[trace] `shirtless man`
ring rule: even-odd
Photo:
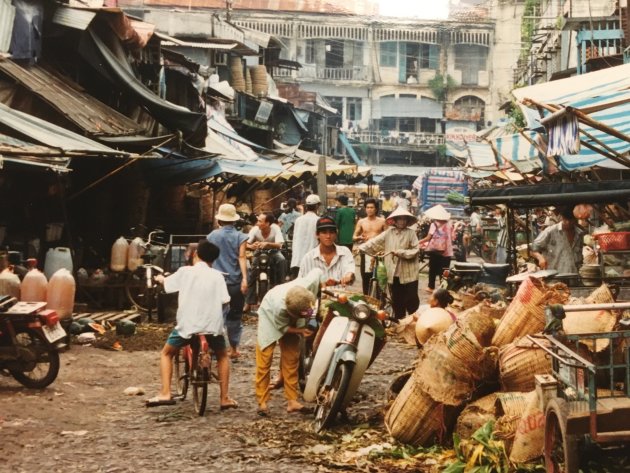
[[[378,209],[376,200],[372,198],[367,198],[365,205],[366,217],[359,220],[356,225],[353,236],[353,241],[359,243],[363,243],[383,232],[386,228],[385,218],[377,216]],[[360,268],[363,292],[366,296],[369,291],[369,284],[371,277],[370,265],[366,265],[366,257],[365,253],[361,253]]]

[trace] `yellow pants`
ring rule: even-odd
[[[298,400],[298,376],[299,354],[299,336],[296,334],[286,334],[279,340],[280,350],[280,366],[282,375],[284,382],[284,387],[285,399],[290,400]],[[270,373],[273,357],[273,353],[276,343],[274,343],[262,350],[257,343],[256,350],[256,366],[255,387],[257,400],[260,405],[267,404],[271,396],[270,381]]]

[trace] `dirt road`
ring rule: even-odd
[[[0,470],[15,472],[148,472],[169,470],[179,472],[286,472],[366,471],[356,466],[355,452],[367,445],[389,441],[382,419],[388,385],[398,372],[409,366],[416,354],[416,350],[391,341],[366,374],[355,404],[349,409],[350,424],[341,426],[324,435],[315,434],[311,426],[311,415],[287,414],[281,390],[274,392],[270,418],[258,418],[253,390],[255,323],[245,326],[242,360],[232,365],[231,394],[241,404],[237,410],[219,411],[217,384],[211,385],[209,412],[203,417],[195,416],[190,399],[176,405],[146,409],[143,402],[158,391],[158,351],[112,351],[76,345],[62,355],[62,364],[59,377],[53,385],[42,391],[26,390],[11,378],[0,378]],[[146,393],[140,396],[128,396],[122,392],[129,387],[141,387]]]

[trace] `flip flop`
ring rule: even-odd
[[[269,417],[270,414],[269,413],[268,409],[258,409],[257,411],[257,415],[261,417]]]
[[[271,389],[274,390],[282,388],[284,385],[284,381],[282,380],[278,380],[271,384]]]
[[[239,407],[237,401],[233,400],[228,404],[222,405],[220,406],[220,410],[235,409]]]
[[[286,411],[290,414],[302,413],[300,414],[311,414],[315,411],[311,408],[306,406],[302,406],[301,408],[292,410],[288,410]]]
[[[145,405],[147,407],[156,407],[161,406],[174,405],[176,404],[176,400],[172,399],[160,399],[157,397],[153,397],[153,398],[146,400]]]

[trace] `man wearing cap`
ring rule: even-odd
[[[337,230],[338,244],[346,247],[352,251],[353,241],[353,234],[355,223],[356,213],[354,209],[348,207],[348,197],[345,195],[341,195],[336,199],[340,205],[335,214],[335,222],[337,226]]]
[[[352,253],[347,247],[335,244],[337,233],[337,227],[333,219],[326,216],[318,219],[316,225],[316,233],[320,244],[307,253],[306,253],[301,262],[298,276],[303,277],[315,268],[321,269],[323,273],[323,281],[325,281],[330,285],[340,284],[345,285],[349,285],[353,283],[355,278],[355,263]]]
[[[317,246],[318,242],[316,234],[316,225],[318,218],[317,211],[321,201],[318,195],[314,194],[309,194],[305,201],[305,213],[296,219],[294,223],[292,250],[292,255],[290,265],[291,278],[297,277],[302,259],[306,253]]]
[[[214,230],[207,236],[207,240],[219,248],[219,257],[213,262],[213,268],[225,274],[224,275],[230,297],[229,311],[227,313],[225,322],[230,346],[230,357],[235,360],[240,354],[238,349],[242,332],[242,319],[244,303],[244,297],[248,290],[247,279],[247,270],[246,247],[247,235],[239,231],[234,227],[234,223],[240,219],[233,204],[222,204],[215,218],[219,225],[218,229]]]
[[[387,272],[388,283],[392,300],[392,307],[395,319],[403,319],[407,313],[413,313],[419,307],[418,288],[418,280],[419,264],[417,255],[419,251],[416,233],[408,227],[416,223],[416,217],[406,210],[398,208],[390,214],[386,221],[390,227],[385,231],[359,246],[360,251],[370,253],[385,253],[384,261]]]

